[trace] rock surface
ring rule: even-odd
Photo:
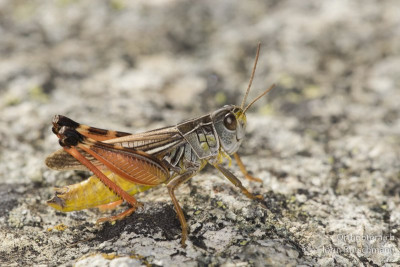
[[[0,6],[0,189],[0,266],[40,265],[59,266],[140,266],[147,265],[300,266],[320,265],[325,266],[397,266],[400,262],[400,106],[400,6],[396,0],[346,1],[241,1],[181,0],[159,1],[20,1],[2,0]],[[164,186],[137,195],[145,207],[128,218],[114,224],[95,225],[95,220],[105,215],[94,209],[61,214],[44,204],[53,194],[53,187],[76,183],[88,176],[86,172],[58,172],[45,168],[45,156],[59,148],[56,137],[51,133],[51,119],[54,114],[63,114],[83,123],[103,128],[137,132],[175,124],[186,119],[210,112],[225,104],[240,104],[249,78],[257,44],[260,40],[262,49],[250,99],[275,82],[279,86],[249,110],[246,140],[239,151],[248,169],[263,180],[262,184],[242,181],[251,191],[263,195],[267,209],[247,199],[212,168],[208,168],[179,189],[177,196],[185,211],[190,229],[186,250],[180,247],[180,226]],[[232,163],[231,169],[240,176],[239,168]]]

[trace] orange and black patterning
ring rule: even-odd
[[[230,160],[229,155],[233,155],[239,165],[240,169],[246,178],[255,181],[261,181],[248,174],[237,153],[245,134],[246,122],[246,112],[251,105],[274,87],[272,86],[248,105],[244,107],[254,74],[260,46],[258,47],[256,60],[246,94],[240,106],[227,105],[209,114],[171,126],[136,134],[101,129],[80,124],[62,115],[55,116],[53,120],[53,131],[59,139],[59,144],[63,147],[46,158],[46,166],[58,170],[71,170],[88,169],[94,174],[88,180],[78,184],[56,189],[56,194],[47,204],[61,211],[70,211],[96,207],[112,207],[125,201],[132,207],[122,213],[112,217],[100,219],[100,221],[112,221],[122,219],[135,211],[141,204],[134,198],[135,194],[161,184],[166,184],[182,227],[182,237],[181,242],[184,247],[188,232],[188,227],[182,210],[175,196],[174,192],[177,187],[198,173],[207,163],[212,165],[216,168],[248,197],[252,199],[263,199],[258,195],[253,195],[244,187],[238,178],[222,165],[224,159]]]

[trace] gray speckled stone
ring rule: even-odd
[[[147,265],[284,266],[395,266],[400,264],[399,236],[400,212],[400,78],[399,4],[394,0],[360,2],[356,1],[194,1],[28,1],[0,1],[0,237],[0,265],[13,266],[29,265],[46,266],[139,266]],[[137,195],[144,207],[131,216],[114,224],[95,225],[95,221],[105,215],[95,209],[62,214],[44,204],[53,194],[53,188],[81,182],[89,172],[58,172],[47,169],[44,163],[45,156],[59,148],[57,138],[51,133],[51,121],[54,114],[63,114],[83,123],[103,128],[137,132],[175,124],[183,120],[210,112],[225,104],[240,104],[251,70],[258,40],[262,42],[262,49],[249,101],[275,81],[277,87],[249,110],[246,139],[239,152],[249,171],[263,180],[262,184],[241,179],[251,192],[264,195],[266,209],[245,197],[210,167],[176,191],[186,215],[190,231],[186,249],[179,246],[181,230],[165,187],[161,186]],[[229,168],[242,179],[236,163]]]

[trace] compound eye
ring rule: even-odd
[[[232,130],[236,130],[237,125],[237,121],[235,115],[231,113],[230,113],[226,115],[223,122],[225,127],[229,130],[234,131]]]

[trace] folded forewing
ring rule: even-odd
[[[106,140],[104,143],[117,144],[123,147],[128,148],[132,148],[136,150],[145,152],[148,154],[154,155],[159,158],[165,154],[169,151],[173,149],[178,145],[185,141],[183,137],[175,127],[168,127],[142,133],[134,134],[118,138]]]

